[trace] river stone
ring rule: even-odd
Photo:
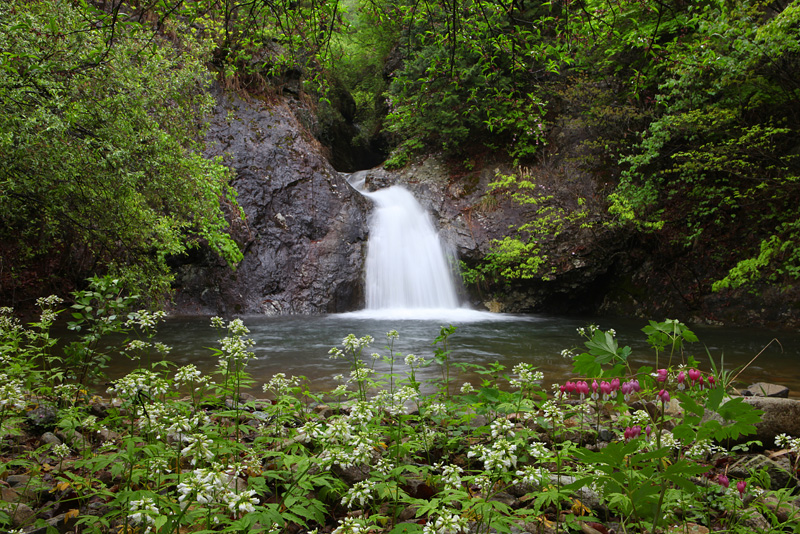
[[[40,406],[28,412],[26,415],[28,422],[33,426],[41,429],[54,427],[58,417],[58,409],[52,406],[40,405]]]
[[[773,513],[774,513],[779,522],[785,522],[792,518],[800,518],[800,499],[796,499],[795,501],[779,501],[774,495],[766,494],[760,497],[766,507]]]
[[[232,216],[231,232],[245,255],[234,271],[209,250],[203,249],[173,260],[178,288],[174,305],[181,313],[238,314],[249,313],[275,315],[345,312],[361,308],[364,303],[363,270],[368,230],[367,219],[372,204],[347,183],[346,177],[337,172],[324,157],[323,149],[297,118],[296,114],[303,104],[299,101],[278,97],[267,100],[253,98],[246,100],[217,87],[213,91],[217,104],[211,117],[206,143],[206,156],[221,158],[235,175],[232,183],[247,221]]]
[[[42,434],[40,440],[45,444],[49,444],[54,446],[61,445],[62,441],[54,434],[51,432],[46,432]]]
[[[20,501],[20,497],[18,493],[12,488],[8,487],[0,486],[0,500],[7,502],[14,503]]]
[[[18,528],[32,521],[35,513],[31,507],[26,504],[16,502],[12,503],[6,502],[0,502],[0,507],[8,514],[11,519],[11,523],[13,527]]]
[[[744,402],[764,412],[760,422],[756,424],[756,435],[745,436],[739,441],[760,440],[767,447],[773,445],[776,436],[783,433],[793,436],[800,436],[800,401],[793,399],[788,399],[768,397],[752,397],[744,397]]]
[[[763,382],[758,382],[751,385],[741,392],[742,395],[747,396],[776,397],[774,398],[788,398],[789,394],[789,388],[781,385]]]
[[[764,516],[753,508],[748,508],[747,510],[738,515],[743,527],[750,529],[754,532],[761,533],[766,533],[770,531],[770,524]]]

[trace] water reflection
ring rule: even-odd
[[[374,352],[388,355],[386,332],[397,329],[400,336],[394,344],[394,351],[431,358],[434,350],[432,343],[445,321],[371,318],[355,315],[273,317],[253,316],[243,318],[256,344],[253,350],[258,359],[251,362],[248,369],[255,380],[257,391],[276,372],[309,377],[315,390],[323,390],[335,387],[334,375],[348,373],[349,367],[346,361],[329,359],[328,349],[340,345],[343,338],[351,333],[359,337],[371,334],[375,340],[365,357]],[[449,340],[452,361],[486,366],[496,361],[510,368],[518,362],[530,362],[544,372],[548,382],[559,382],[570,376],[571,362],[560,355],[563,349],[584,347],[576,329],[591,323],[616,330],[620,345],[631,345],[634,367],[656,364],[641,329],[648,322],[641,320],[597,319],[502,315],[490,321],[471,320],[453,321],[458,330]],[[763,350],[762,354],[740,377],[740,382],[771,381],[789,386],[794,397],[800,397],[800,333],[725,327],[692,326],[701,343],[690,344],[687,352],[695,357],[705,369],[710,369],[709,356],[726,370],[741,367]],[[157,339],[173,347],[169,359],[179,366],[192,363],[206,373],[214,371],[217,363],[211,349],[218,346],[219,331],[212,328],[208,317],[174,317],[161,325]],[[109,372],[110,378],[117,378],[129,372],[135,364],[122,357],[113,359]],[[422,379],[434,379],[441,373],[435,365],[421,371]],[[459,384],[467,379],[478,385],[479,377],[472,372],[453,378]],[[378,360],[374,367],[379,371],[388,371],[388,365]],[[781,342],[769,344],[774,337]],[[401,373],[406,367],[400,360]]]

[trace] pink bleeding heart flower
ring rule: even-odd
[[[669,392],[664,389],[661,389],[657,395],[661,402],[665,404],[669,402],[670,401],[670,397]]]
[[[685,387],[685,382],[686,378],[685,374],[683,370],[682,370],[678,373],[677,377],[678,385],[678,389],[683,390]]]
[[[661,368],[663,369],[658,369],[656,372],[656,378],[658,382],[665,382],[667,379],[668,375],[668,371],[669,370]]]
[[[717,479],[719,484],[725,488],[729,488],[729,481],[728,477],[724,474],[720,474]]]
[[[701,374],[699,370],[695,369],[690,369],[688,372],[689,379],[694,383],[695,382],[701,377]]]
[[[641,427],[638,425],[631,427],[627,427],[624,432],[624,439],[627,441],[634,438],[638,437],[641,433]]]
[[[737,482],[736,487],[738,491],[740,494],[740,496],[744,494],[747,485],[746,481],[742,480],[741,480]]]

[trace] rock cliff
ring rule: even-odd
[[[305,111],[304,103],[280,97],[245,99],[216,89],[217,102],[207,137],[207,156],[222,158],[233,171],[233,183],[246,218],[244,222],[233,216],[233,232],[244,252],[244,260],[232,271],[207,250],[198,249],[190,256],[175,259],[176,279],[175,313],[283,314],[340,312],[356,309],[363,305],[362,275],[369,205],[323,157],[323,149],[297,118],[295,110]]]

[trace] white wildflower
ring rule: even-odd
[[[63,443],[58,444],[53,446],[52,449],[53,454],[60,459],[67,457],[70,453],[70,449],[67,445]]]
[[[346,495],[342,498],[341,503],[349,508],[353,508],[356,501],[363,507],[371,498],[371,487],[372,485],[370,481],[362,481],[354,484],[348,491]]]
[[[212,442],[212,440],[201,434],[192,434],[183,439],[189,444],[181,450],[181,455],[184,456],[189,457],[192,465],[196,465],[199,460],[210,460],[214,458],[214,454],[210,449]]]
[[[433,521],[428,522],[423,529],[423,534],[455,534],[466,531],[467,527],[467,522],[466,518],[448,511],[442,511],[438,517]]]
[[[492,438],[495,439],[501,437],[512,437],[515,435],[513,431],[514,425],[510,420],[506,419],[496,419],[490,424],[491,434]]]
[[[237,493],[230,491],[225,493],[227,507],[229,508],[232,513],[236,513],[243,514],[255,512],[255,505],[259,503],[259,499],[254,496],[258,493],[254,490],[248,490]]]
[[[443,415],[447,413],[447,407],[442,403],[431,403],[428,408],[428,414],[432,416],[439,416]]]
[[[144,497],[139,500],[133,500],[129,502],[130,512],[128,517],[133,524],[144,528],[143,533],[148,533],[152,531],[152,527],[155,523],[155,519],[159,514],[159,510],[151,497]]]

